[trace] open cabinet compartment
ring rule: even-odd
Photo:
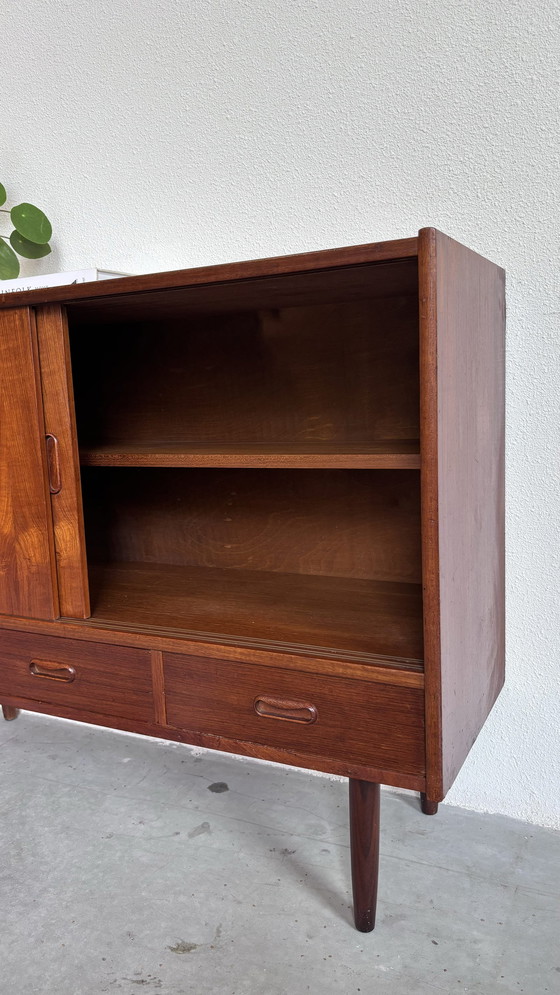
[[[327,284],[325,273],[279,279],[220,285],[209,290],[195,287],[167,296],[155,320],[153,294],[138,314],[133,300],[103,307],[76,306],[68,311],[82,465],[307,465],[361,466],[419,466],[418,298],[416,266],[410,261],[333,271]]]
[[[375,660],[376,655],[418,663],[422,660],[422,617],[419,525],[420,511],[418,472],[408,470],[150,469],[94,467],[83,470],[86,539],[90,553],[90,591],[93,617],[198,634],[218,641],[235,640]]]
[[[144,299],[141,310],[134,299],[88,303],[68,309],[81,463],[93,618],[226,640],[376,661],[384,656],[418,668],[423,660],[420,544],[418,279],[416,258],[312,273],[192,288]]]

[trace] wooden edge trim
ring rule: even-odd
[[[101,281],[24,291],[17,294],[0,294],[0,308],[22,304],[34,306],[45,303],[64,302],[69,303],[94,299],[155,291],[178,290],[193,286],[253,279],[264,277],[385,261],[397,261],[415,257],[417,253],[417,237],[399,239],[253,260],[176,270],[159,273],[102,280]]]
[[[57,567],[54,528],[51,515],[51,505],[49,473],[44,410],[40,365],[38,334],[35,312],[30,308],[25,308],[30,337],[36,399],[37,430],[40,435],[40,446],[44,494],[44,504],[47,522],[47,538],[49,550],[51,585],[50,598],[52,616],[53,620],[60,616],[60,594]]]
[[[217,454],[179,453],[175,454],[154,452],[145,454],[129,453],[105,453],[92,450],[80,450],[80,466],[107,467],[121,466],[132,467],[185,467],[190,468],[201,467],[266,468],[299,469],[318,468],[341,469],[419,469],[421,465],[419,454],[365,454],[361,455],[345,454],[323,454],[319,453],[293,454],[286,452],[279,452],[277,456],[256,453],[238,454],[223,453]]]
[[[421,511],[424,637],[426,764],[427,793],[431,799],[441,799],[443,779],[441,740],[442,717],[440,647],[439,538],[438,485],[438,366],[437,341],[437,230],[432,228],[420,229],[418,241],[419,269],[420,390]]]
[[[346,763],[328,758],[305,755],[249,742],[239,741],[202,733],[141,723],[119,717],[110,717],[90,712],[3,695],[2,700],[6,705],[37,713],[45,714],[76,721],[160,739],[179,742],[203,748],[336,775],[370,781],[416,791],[425,791],[426,781],[423,773],[399,772]]]
[[[163,658],[163,652],[156,650],[150,651],[151,663],[152,683],[153,693],[155,722],[159,725],[165,726],[167,722],[165,692]]]
[[[366,663],[349,659],[330,659],[310,654],[300,655],[279,649],[267,650],[232,644],[197,641],[183,637],[144,633],[129,629],[110,628],[88,620],[63,619],[45,622],[0,615],[0,631],[4,629],[77,639],[102,644],[133,646],[140,649],[190,655],[198,657],[236,661],[269,667],[278,667],[329,676],[346,677],[376,683],[423,689],[424,685],[424,674],[419,664],[411,661],[409,668],[404,661],[391,667],[391,660],[380,658],[378,663]]]

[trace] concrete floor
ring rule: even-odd
[[[2,899],[0,990],[3,995],[141,995],[303,995],[309,993],[411,994],[463,992],[497,995],[524,992],[534,995],[560,993],[560,834],[499,817],[478,815],[443,805],[435,818],[421,815],[415,795],[383,793],[380,889],[377,930],[361,935],[351,925],[346,783],[214,754],[198,755],[190,749],[23,713],[14,723],[0,723],[0,880]]]

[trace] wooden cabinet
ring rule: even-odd
[[[374,928],[380,782],[419,791],[425,812],[434,812],[462,765],[503,683],[503,413],[504,271],[429,227],[414,238],[273,259],[0,296],[0,699],[9,718],[24,708],[349,776],[355,921],[361,931]]]

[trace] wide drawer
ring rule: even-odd
[[[169,725],[179,729],[190,730],[351,763],[410,773],[424,773],[424,739],[423,692],[418,689],[344,678],[322,676],[294,671],[164,653],[164,664],[167,718]]]
[[[0,694],[46,704],[88,711],[104,715],[149,721],[153,719],[152,692],[150,658],[147,652],[128,647],[100,644],[79,640],[30,634],[5,630],[0,632]]]

